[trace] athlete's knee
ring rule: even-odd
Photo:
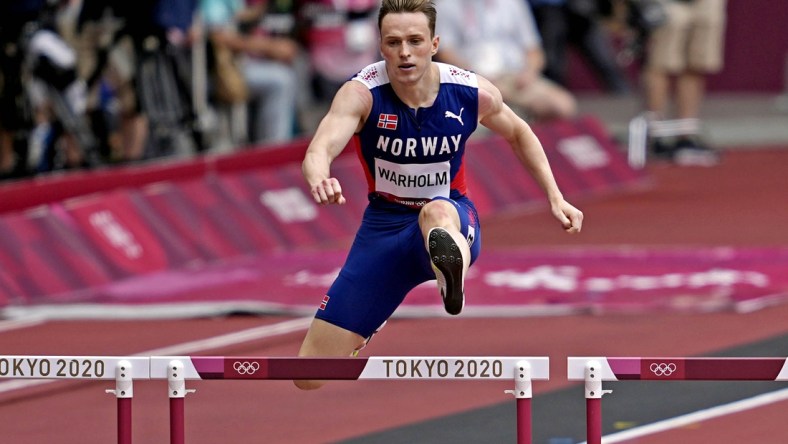
[[[432,228],[433,227],[458,228],[459,224],[459,216],[455,207],[448,201],[441,199],[436,199],[426,204],[421,210],[419,214],[419,220],[422,227]]]

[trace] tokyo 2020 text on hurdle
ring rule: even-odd
[[[330,358],[326,357],[219,357],[193,356],[119,357],[85,356],[0,356],[0,378],[41,379],[80,379],[115,380],[116,388],[105,391],[117,397],[117,444],[132,444],[132,404],[134,380],[166,379],[168,383],[168,396],[170,404],[170,444],[181,444],[185,442],[184,398],[194,390],[186,388],[186,380],[296,380],[303,379],[326,380],[359,380],[363,379],[386,380],[514,380],[514,389],[505,391],[516,398],[518,444],[530,444],[532,439],[531,416],[532,380],[549,380],[549,357],[451,357],[447,356]]]
[[[292,380],[305,379],[328,380],[514,380],[514,389],[505,391],[515,396],[517,403],[517,444],[531,444],[531,416],[532,380],[549,380],[549,357],[361,357],[355,358],[158,356],[154,357],[56,356],[0,356],[0,378],[29,379],[78,379],[115,380],[116,388],[105,390],[117,397],[117,435],[119,444],[131,444],[133,380],[167,379],[170,405],[170,444],[185,443],[184,397],[195,390],[186,389],[186,380]],[[611,391],[602,388],[603,381],[647,380],[655,381],[788,381],[788,359],[767,357],[762,358],[606,357],[568,357],[567,379],[585,381],[587,444],[601,444],[601,397]]]

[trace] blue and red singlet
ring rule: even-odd
[[[364,169],[366,174],[371,199],[379,197],[390,202],[416,208],[436,197],[457,198],[466,194],[465,172],[463,161],[466,141],[477,128],[478,104],[478,88],[475,74],[449,65],[438,63],[441,85],[436,99],[432,106],[425,108],[413,109],[404,104],[396,95],[389,82],[383,61],[366,67],[352,79],[367,85],[373,97],[372,109],[364,126],[356,136]]]
[[[364,125],[356,135],[359,154],[366,176],[370,201],[345,264],[320,305],[316,317],[366,337],[372,334],[397,308],[411,289],[424,282],[435,278],[418,224],[418,210],[432,199],[444,199],[453,204],[460,215],[461,231],[471,245],[472,263],[478,257],[480,246],[480,229],[476,209],[466,194],[464,158],[466,141],[475,130],[478,122],[478,82],[474,73],[447,64],[437,63],[440,74],[440,88],[434,103],[429,107],[413,109],[404,104],[395,93],[388,79],[385,62],[381,61],[363,68],[352,80],[361,82],[369,88],[373,98],[371,111]]]

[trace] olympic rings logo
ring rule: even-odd
[[[245,361],[247,362],[236,361],[233,365],[233,367],[238,374],[243,375],[251,375],[258,371],[261,365],[257,362],[251,362]]]
[[[657,376],[669,376],[674,373],[677,369],[676,364],[672,363],[653,363],[650,365],[650,369],[653,374]]]

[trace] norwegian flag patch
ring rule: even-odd
[[[324,296],[321,303],[319,307],[320,310],[325,310],[329,301],[330,297],[328,295],[324,295]]]
[[[392,130],[396,130],[398,122],[398,116],[394,114],[389,114],[381,113],[376,127],[380,128]]]

